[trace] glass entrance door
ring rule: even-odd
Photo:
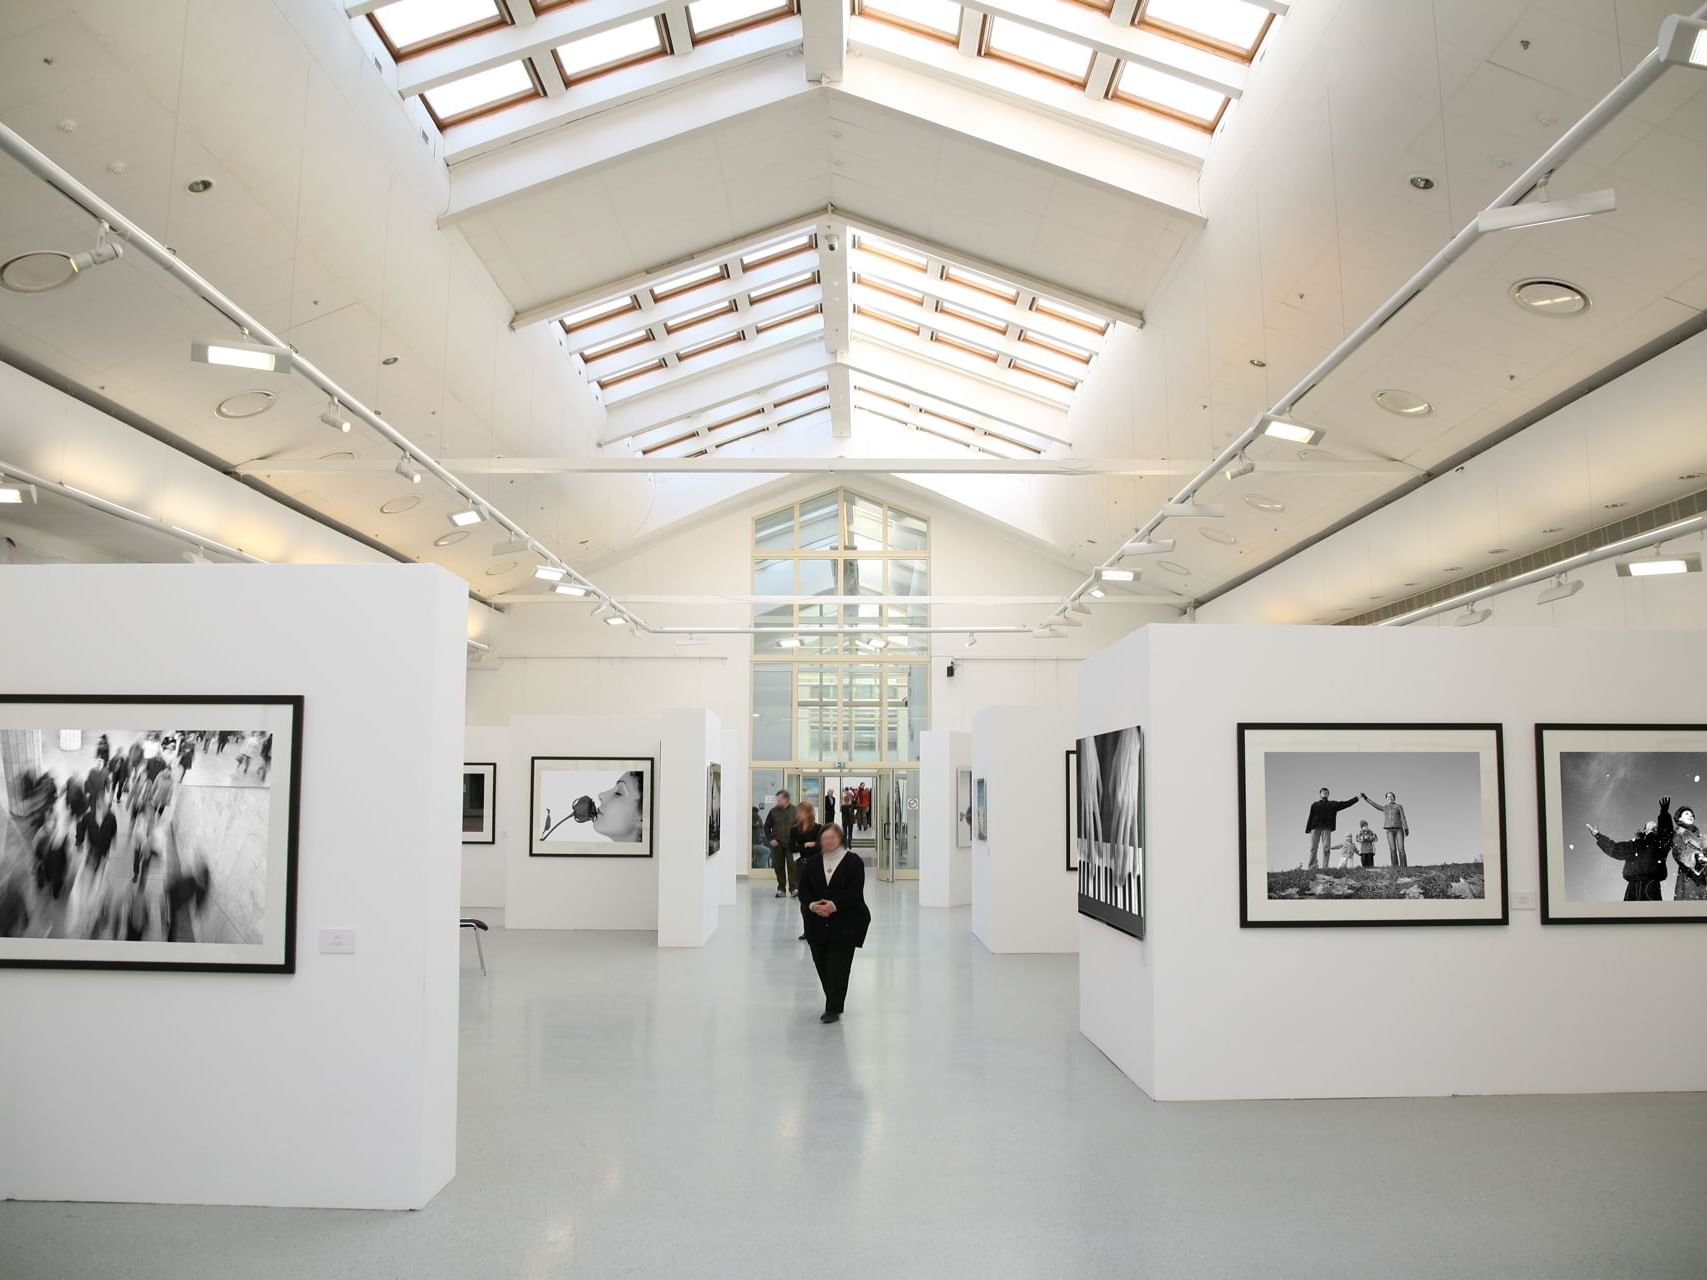
[[[918,877],[919,789],[919,774],[912,770],[897,770],[888,775],[884,789],[885,802],[883,850],[886,856],[879,856],[879,878],[888,880]]]

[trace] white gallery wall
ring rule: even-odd
[[[920,831],[918,897],[920,907],[945,908],[969,905],[972,899],[971,846],[960,847],[958,832],[958,773],[972,768],[972,734],[943,729],[928,729],[920,735]]]
[[[85,694],[300,694],[304,699],[297,883],[296,971],[293,975],[0,969],[0,1023],[6,1027],[0,1110],[0,1198],[406,1209],[423,1207],[454,1173],[457,1065],[459,784],[463,745],[464,588],[451,575],[430,566],[18,566],[0,569],[5,616],[29,625],[0,626],[0,687],[15,692]],[[331,928],[355,931],[355,954],[320,954],[319,932]]]
[[[503,927],[506,896],[506,871],[504,851],[513,836],[506,820],[510,811],[502,807],[510,789],[526,785],[527,778],[518,772],[510,756],[508,728],[470,725],[464,731],[464,763],[490,763],[495,765],[494,795],[488,799],[492,806],[493,844],[462,844],[461,910],[463,915],[479,917],[495,927]]]
[[[661,758],[656,780],[658,788],[655,856],[658,864],[658,946],[663,947],[701,947],[717,928],[720,893],[715,861],[708,853],[708,766],[721,762],[722,731],[716,717],[700,708],[664,711],[659,723]]]
[[[1519,630],[1196,626],[1150,628],[1086,662],[1082,676],[1081,733],[1141,722],[1146,736],[1147,941],[1139,943],[1088,919],[1081,921],[1081,1029],[1145,1090],[1158,1099],[1313,1097],[1700,1090],[1707,1087],[1707,1023],[1677,1016],[1677,988],[1663,977],[1696,970],[1704,939],[1686,926],[1542,926],[1536,910],[1513,910],[1509,926],[1240,929],[1236,725],[1242,721],[1502,722],[1509,887],[1513,894],[1539,889],[1533,725],[1538,722],[1700,722],[1707,718],[1707,694],[1695,679],[1704,637],[1688,631],[1618,633],[1614,662],[1604,633],[1562,630],[1541,647]]]
[[[1050,707],[999,707],[983,710],[974,720],[971,754],[975,794],[978,778],[985,781],[988,812],[988,840],[975,838],[971,855],[972,933],[993,953],[1073,952],[1078,949],[1076,878],[1065,866],[1065,753],[1074,741],[1075,716],[1069,709]]]

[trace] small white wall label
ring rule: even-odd
[[[319,930],[319,949],[321,954],[354,954],[356,950],[356,932],[352,929],[331,928]]]

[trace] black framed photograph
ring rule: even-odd
[[[986,781],[983,777],[974,780],[974,829],[975,839],[981,842],[988,842],[988,819]]]
[[[721,792],[722,772],[720,763],[714,761],[707,766],[707,857],[715,856],[720,851],[721,839],[722,797]]]
[[[1322,724],[1239,724],[1240,911],[1242,927],[1504,924],[1508,921],[1502,728],[1496,724]]]
[[[462,778],[462,801],[461,842],[465,844],[495,844],[495,763],[464,763]]]
[[[1544,724],[1536,726],[1542,918],[1544,924],[1678,923],[1707,921],[1707,848],[1694,805],[1707,803],[1707,726]]]
[[[0,695],[0,962],[2,966],[294,973],[297,839],[303,699],[298,696]]]
[[[1144,866],[1144,785],[1142,729],[1135,726],[1078,740],[1075,762],[1076,777],[1078,912],[1141,940],[1145,935],[1146,913]]]
[[[1077,748],[1065,751],[1065,802],[1064,825],[1065,869],[1070,872],[1077,870],[1078,864],[1076,856],[1077,824]]]
[[[956,846],[962,848],[970,847],[973,841],[973,779],[971,770],[962,768],[956,771]]]
[[[654,757],[532,757],[531,770],[529,856],[653,857]]]

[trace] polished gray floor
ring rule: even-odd
[[[912,886],[871,886],[877,925],[855,968],[846,1021],[825,1027],[793,905],[746,886],[706,952],[657,951],[650,935],[492,932],[485,979],[465,951],[459,1171],[453,1183],[422,1213],[406,1214],[0,1203],[0,1276],[7,1280],[512,1277],[981,1277],[1297,1277],[1660,1280],[1707,1277],[1707,1097],[1697,1095],[1310,1103],[1152,1104],[1076,1032],[1074,957],[991,957],[969,936],[966,912],[919,911]]]

